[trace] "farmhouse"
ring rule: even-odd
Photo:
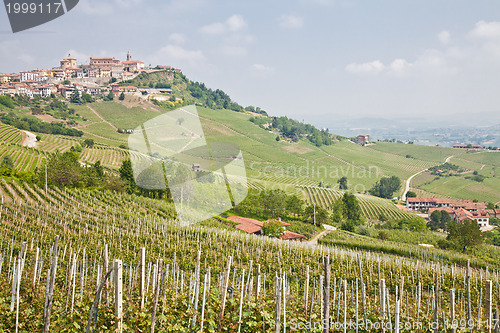
[[[462,208],[468,211],[485,211],[488,205],[484,202],[474,202],[470,200],[455,200],[444,198],[417,197],[408,197],[407,200],[406,206],[409,210],[414,211],[424,210],[425,212],[431,208],[453,208],[455,209]]]
[[[369,139],[369,135],[363,134],[361,134],[357,136],[357,143],[363,145],[369,142],[370,141]]]
[[[484,227],[489,225],[489,221],[490,215],[487,211],[480,211],[482,212],[474,211],[469,211],[463,208],[430,208],[428,212],[429,218],[433,212],[437,210],[438,211],[444,210],[444,211],[448,212],[453,221],[462,222],[466,220],[476,221],[479,227]]]
[[[263,224],[272,220],[260,221],[254,219],[241,217],[237,216],[231,216],[226,219],[239,224],[234,227],[245,232],[259,235],[262,234],[262,227],[265,225]],[[302,235],[285,230],[285,232],[280,238],[284,240],[294,240],[301,241],[305,239],[306,237]],[[288,226],[291,224],[284,222],[280,221],[284,230]]]

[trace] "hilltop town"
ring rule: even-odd
[[[148,98],[147,94],[142,92],[155,92],[168,93],[170,89],[152,90],[148,88],[140,89],[134,86],[121,86],[112,83],[131,80],[143,73],[150,73],[156,71],[169,71],[173,73],[181,73],[181,69],[159,65],[155,67],[145,65],[143,61],[133,59],[129,51],[124,62],[114,57],[90,57],[88,64],[78,64],[77,59],[69,55],[60,61],[59,66],[51,69],[36,69],[24,71],[17,73],[0,73],[0,95],[24,95],[32,98],[37,96],[42,97],[48,97],[52,94],[60,94],[65,98],[69,99],[74,90],[78,90],[80,94],[85,93],[95,97],[100,96],[111,91],[116,95],[123,93],[128,94],[134,94]]]

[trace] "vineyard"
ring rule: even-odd
[[[399,209],[391,202],[388,200],[383,199],[361,194],[355,194],[357,198],[364,216],[370,219],[379,219],[381,215],[391,219],[410,218],[414,218],[415,215]],[[299,187],[304,191],[306,203],[315,204],[326,209],[332,209],[335,201],[342,197],[344,192],[332,189],[310,186]]]
[[[9,143],[7,144],[2,144],[0,147],[0,158],[7,155],[11,157],[14,162],[17,171],[33,171],[42,164],[42,161],[46,158],[47,154],[45,152],[38,150],[34,148],[23,147],[16,144]]]
[[[292,330],[322,332],[321,322],[329,322],[336,331],[356,331],[351,323],[364,320],[365,326],[360,326],[359,331],[382,331],[399,323],[403,329],[394,331],[430,331],[434,327],[438,330],[457,324],[459,332],[488,330],[499,304],[499,272],[491,269],[472,269],[393,256],[384,256],[260,237],[221,229],[195,226],[182,227],[175,220],[172,205],[166,202],[117,193],[83,190],[44,189],[2,181],[1,186],[2,195],[0,241],[0,304],[1,312],[0,331],[40,332],[52,328],[62,332],[109,331],[139,332],[144,331],[171,332],[204,331],[243,332]]]
[[[20,144],[22,141],[22,135],[21,131],[11,126],[0,123],[0,142],[5,143],[9,143]]]

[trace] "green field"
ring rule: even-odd
[[[207,142],[231,142],[237,144],[243,153],[250,182],[255,188],[282,188],[288,193],[298,193],[294,185],[325,186],[335,187],[338,179],[344,176],[348,178],[351,190],[358,193],[366,193],[380,177],[396,175],[404,182],[410,176],[420,171],[440,164],[450,157],[450,162],[471,170],[475,170],[488,177],[493,177],[496,166],[500,165],[499,154],[484,152],[467,153],[466,150],[443,147],[381,142],[364,147],[348,141],[340,141],[328,146],[317,147],[305,140],[301,140],[297,143],[288,143],[275,140],[277,134],[261,128],[249,121],[252,115],[225,110],[215,110],[197,107]],[[442,187],[442,182],[434,183],[433,177],[427,177],[425,173],[416,178],[412,183],[414,190],[430,196],[449,196],[462,199],[476,198],[488,199],[495,202],[500,200],[500,190],[494,181],[486,181],[481,186],[468,182],[464,189],[453,184]],[[146,110],[143,105],[129,107],[117,102],[103,102],[90,104],[103,118],[117,127],[132,128],[160,114],[156,111]],[[126,142],[128,136],[117,133],[109,124],[104,122],[89,109],[80,108],[78,112],[92,122],[84,125],[85,137],[92,138],[98,142],[116,147]],[[401,196],[404,189],[403,185],[395,196]]]

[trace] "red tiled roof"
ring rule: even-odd
[[[252,223],[248,222],[245,222],[234,226],[238,229],[248,233],[256,233],[261,231],[261,227]]]
[[[285,232],[280,238],[284,240],[305,239],[306,237],[306,236],[296,233],[289,231],[285,231]]]
[[[428,212],[430,214],[435,211],[441,211],[443,210],[449,213],[450,214],[454,214],[455,212],[456,211],[452,208],[430,208]]]

